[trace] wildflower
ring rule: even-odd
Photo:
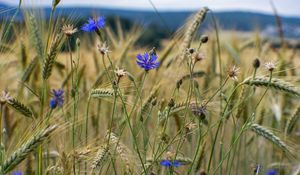
[[[228,76],[234,80],[235,81],[239,80],[237,78],[240,68],[235,66],[233,66],[228,72]]]
[[[190,106],[191,111],[193,114],[201,119],[204,119],[205,118],[207,114],[207,110],[206,105],[202,104],[199,106],[195,103],[191,103]]]
[[[51,109],[53,109],[57,107],[57,106],[62,107],[64,102],[64,93],[63,89],[58,89],[60,90],[52,90],[52,92],[54,96],[50,101],[49,105]]]
[[[265,63],[265,65],[264,65],[267,70],[272,71],[276,68],[276,64],[274,62],[270,61],[270,62]]]
[[[103,55],[107,54],[109,51],[110,53],[109,48],[106,43],[105,41],[102,45],[98,44],[97,46],[100,53]]]
[[[76,28],[74,28],[74,26],[70,24],[65,25],[67,24],[65,24],[62,28],[63,33],[67,36],[69,37],[78,31],[78,29]]]
[[[271,169],[267,171],[266,174],[267,175],[276,175],[277,173],[277,171],[273,169]]]
[[[123,69],[120,69],[117,67],[118,68],[114,71],[117,77],[120,78],[126,75],[127,72]]]
[[[204,59],[205,59],[205,55],[203,53],[199,52],[195,52],[193,55],[193,60],[194,58],[195,62],[200,61]]]
[[[253,62],[252,64],[255,69],[259,68],[260,66],[260,61],[257,57]]]
[[[202,35],[200,39],[201,41],[201,43],[207,43],[208,41],[208,36],[206,35]]]
[[[11,174],[13,175],[22,175],[24,174],[20,171],[16,171]]]
[[[103,29],[105,25],[105,18],[102,16],[98,17],[95,21],[95,19],[90,18],[87,23],[86,23],[81,27],[81,31],[82,30],[86,32],[92,32],[96,31],[100,29]]]
[[[174,155],[171,151],[167,151],[166,154],[166,158],[169,160],[171,160]]]
[[[162,166],[169,167],[180,167],[182,164],[177,160],[172,161],[168,160],[164,160],[160,162],[161,167]]]
[[[10,96],[9,92],[5,91],[2,91],[0,97],[0,103],[8,103],[12,100],[14,99]]]
[[[145,52],[144,55],[139,54],[136,56],[137,60],[136,61],[138,65],[146,71],[150,71],[149,70],[158,68],[160,64],[160,62],[156,62],[156,61],[158,57],[156,54],[151,54],[150,56],[148,52]]]
[[[188,131],[190,131],[196,128],[197,128],[197,124],[193,123],[190,123],[185,126]]]

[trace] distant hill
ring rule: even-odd
[[[92,16],[92,14],[100,14],[106,17],[118,16],[122,18],[133,22],[142,24],[146,27],[152,25],[169,30],[173,31],[177,29],[184,24],[185,20],[194,12],[192,11],[174,12],[160,12],[157,14],[153,11],[126,10],[120,9],[98,8],[76,7],[68,7],[64,8],[58,8],[58,15],[68,15],[72,14],[74,17],[82,19]],[[277,32],[275,18],[273,15],[259,13],[239,11],[231,11],[227,12],[215,12],[214,14],[219,23],[222,28],[227,30],[250,31],[254,29],[260,29],[264,34],[269,36],[273,36],[277,35]],[[300,17],[281,17],[286,37],[300,38]],[[210,13],[205,21],[204,28],[206,28],[211,24],[212,14]],[[44,12],[45,18],[49,18],[51,8],[43,8]],[[2,18],[13,15],[13,11],[8,12],[0,14],[1,19]],[[9,6],[0,3],[0,8],[9,8]],[[18,18],[20,21],[23,17],[19,14]]]

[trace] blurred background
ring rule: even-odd
[[[224,31],[230,31],[240,32],[246,35],[253,31],[257,31],[263,36],[275,40],[279,37],[278,30],[278,25],[281,25],[285,38],[298,41],[300,37],[300,1],[292,0],[275,0],[271,1],[267,0],[199,0],[136,0],[137,1],[129,0],[61,0],[57,15],[63,16],[67,16],[71,15],[80,26],[89,17],[100,15],[104,15],[113,28],[115,19],[120,19],[125,30],[134,25],[141,25],[145,30],[143,36],[139,39],[139,43],[143,46],[155,45],[159,47],[160,41],[166,38],[170,38],[178,28],[180,28],[192,13],[204,6],[209,7],[213,13],[209,13],[208,17],[200,30],[210,30],[212,25],[212,14],[216,17],[220,28]],[[32,8],[43,9],[42,18],[49,18],[51,7],[51,0],[23,0],[22,5],[24,9]],[[19,0],[0,0],[1,20],[5,20],[13,14],[17,7]],[[281,17],[280,24],[276,21],[276,13]],[[21,13],[17,19],[21,22],[23,17]]]

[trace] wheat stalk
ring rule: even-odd
[[[4,161],[3,166],[1,167],[3,172],[6,173],[7,173],[15,167],[25,159],[29,153],[33,152],[57,127],[57,125],[53,125],[40,131],[39,133],[31,138],[24,144],[11,155],[8,159]]]
[[[150,108],[152,105],[152,103],[156,98],[158,91],[158,90],[160,86],[158,84],[157,87],[156,85],[150,94],[146,99],[144,104],[143,104],[141,109],[140,120],[143,120],[143,116],[148,115],[149,113]]]
[[[290,94],[300,96],[300,89],[292,84],[280,79],[274,78],[271,79],[271,83],[269,80],[269,78],[265,77],[259,77],[252,79],[254,78],[250,77],[245,80],[244,80],[243,84],[246,84],[252,86],[256,86],[261,87],[259,86],[269,87],[278,90],[283,91]]]

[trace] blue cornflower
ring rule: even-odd
[[[179,161],[175,160],[171,162],[170,160],[164,160],[160,162],[161,167],[162,166],[169,167],[178,167],[182,165]]]
[[[91,18],[89,19],[87,23],[84,24],[81,28],[81,30],[88,32],[93,32],[98,30],[99,29],[103,29],[105,25],[105,18],[102,16],[99,17],[95,20]]]
[[[158,57],[156,54],[151,54],[150,56],[148,52],[145,52],[144,55],[139,54],[136,56],[137,60],[136,61],[138,65],[146,71],[150,71],[149,70],[158,68],[160,64],[160,62],[156,62],[156,61]]]
[[[13,175],[22,175],[24,174],[20,171],[16,171],[11,174]]]
[[[277,171],[273,169],[271,169],[267,171],[266,174],[267,175],[276,175],[277,173]]]
[[[50,101],[49,105],[51,109],[53,109],[57,107],[57,106],[62,107],[64,102],[64,90],[62,89],[58,89],[60,90],[52,90],[53,96],[53,97]]]

